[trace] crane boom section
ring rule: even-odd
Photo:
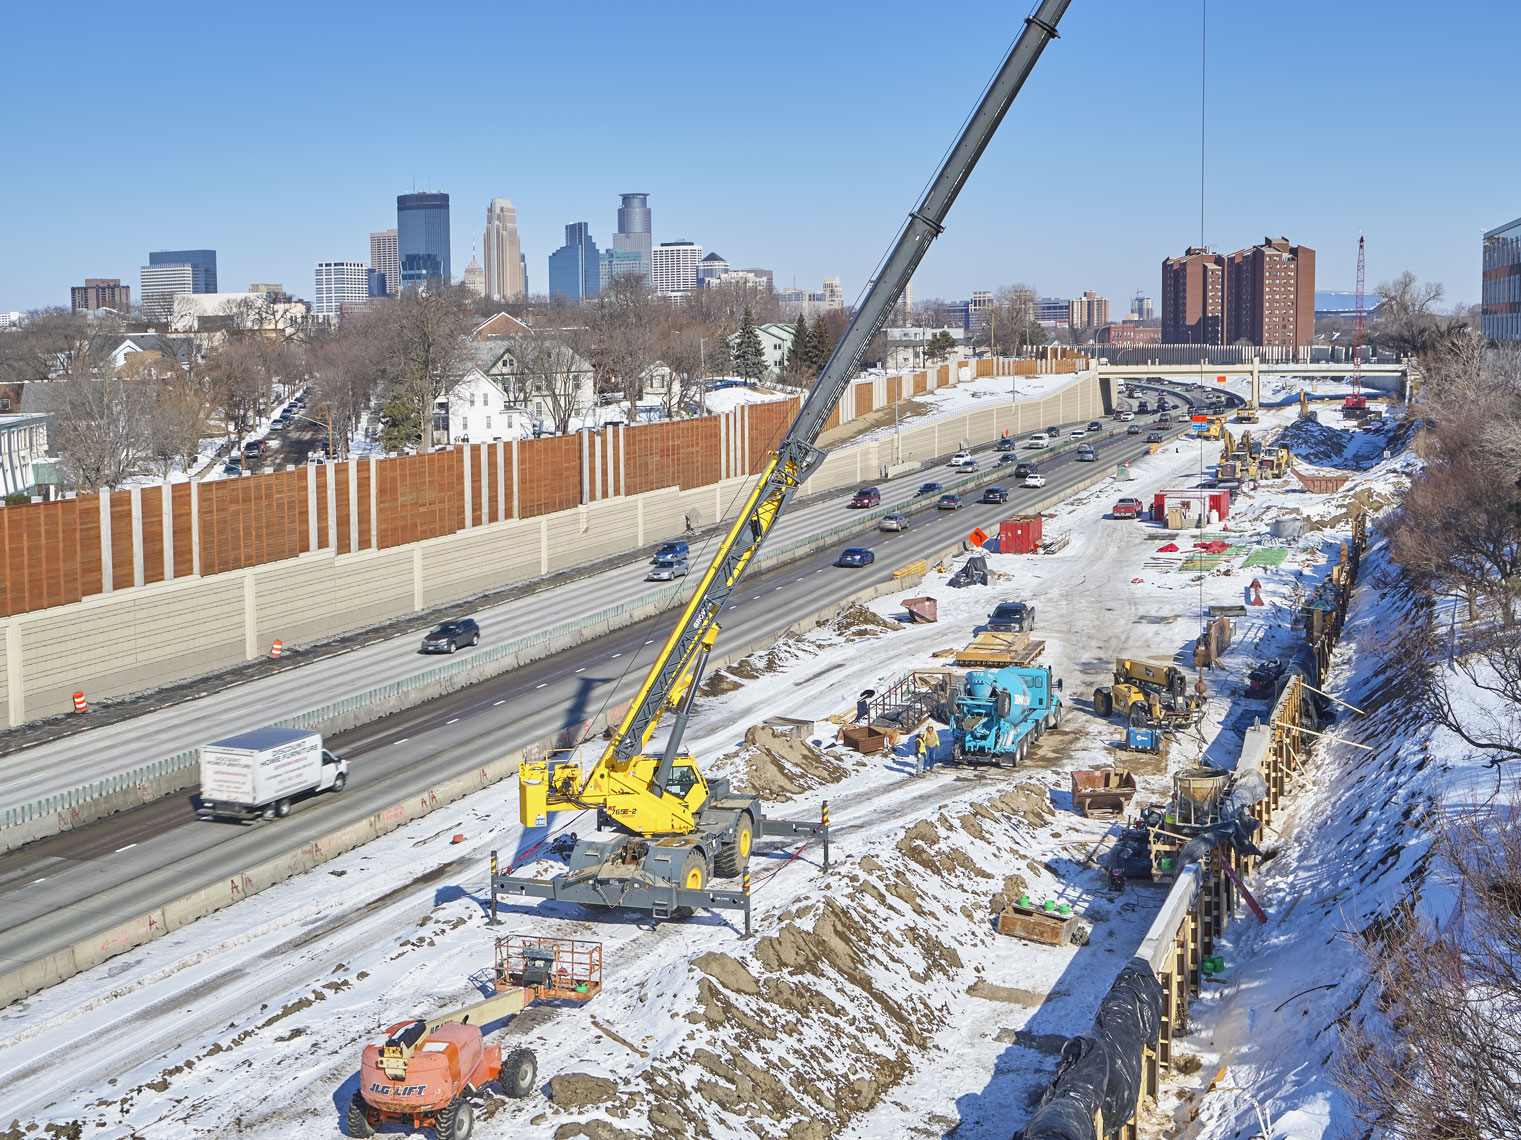
[[[881,330],[931,243],[942,231],[945,217],[1049,40],[1071,0],[1041,0],[971,115],[917,208],[911,212],[858,310],[767,465],[598,762],[585,773],[576,795],[557,794],[550,810],[599,802],[611,784],[622,784],[626,795],[639,758],[666,709],[673,706],[690,683],[705,642],[752,559],[795,493],[825,456],[815,444],[876,334]],[[649,786],[650,813],[678,823],[687,814],[665,786],[679,739],[680,721]],[[652,765],[637,764],[641,781]],[[649,833],[654,827],[635,828]]]

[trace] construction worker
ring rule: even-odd
[[[923,775],[926,767],[927,741],[927,732],[922,732],[917,735],[915,745],[915,769],[914,773],[916,777]]]
[[[939,751],[939,738],[933,723],[929,723],[922,735],[925,741],[925,753],[928,767],[932,768]]]

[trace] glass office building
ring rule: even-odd
[[[617,251],[637,253],[641,259],[642,272],[647,283],[651,280],[652,264],[652,225],[647,193],[625,193],[620,196],[621,204],[617,212],[617,230],[613,238],[612,248]]]
[[[1503,341],[1521,341],[1521,217],[1484,234],[1482,251],[1481,314],[1482,335],[1488,340]]]
[[[447,284],[451,281],[449,194],[436,192],[419,192],[397,196],[397,233],[398,255],[402,288],[421,288],[430,280],[437,279]]]
[[[191,293],[217,293],[218,289],[216,251],[208,249],[196,250],[174,250],[150,252],[149,266],[160,267],[189,266],[191,270]]]
[[[565,226],[566,243],[548,258],[549,296],[577,300],[584,300],[599,295],[601,268],[598,249],[590,235],[588,223],[580,222]]]

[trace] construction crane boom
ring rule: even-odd
[[[1363,343],[1365,315],[1364,311],[1365,261],[1364,238],[1360,234],[1358,251],[1353,338],[1353,367],[1352,386],[1354,396],[1361,395],[1361,352]]]

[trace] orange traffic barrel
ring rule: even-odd
[[[282,641],[277,639],[273,643],[272,649],[270,655],[271,658],[281,658],[283,651],[283,645]]]
[[[73,695],[73,703],[75,711],[79,713],[87,712],[88,708],[84,693],[81,691],[76,691]]]

